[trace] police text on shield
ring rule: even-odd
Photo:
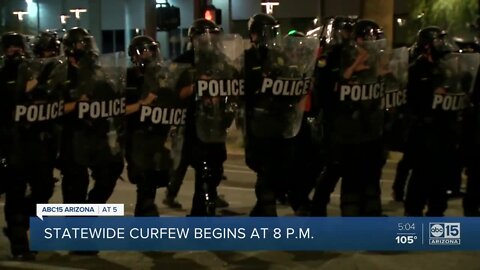
[[[266,93],[267,91],[276,96],[302,96],[307,94],[310,87],[311,82],[311,78],[297,79],[277,79],[265,78],[262,84],[261,93]]]
[[[125,113],[126,105],[125,98],[116,99],[101,101],[79,102],[78,107],[78,115],[79,119],[89,118],[94,119],[103,118],[107,118],[121,115]]]
[[[15,111],[15,122],[19,122],[25,120],[28,122],[40,122],[49,120],[53,120],[63,115],[64,109],[64,101],[59,101],[57,102],[40,104],[24,105],[17,105]]]
[[[198,80],[197,85],[198,97],[207,96],[214,97],[223,96],[244,96],[244,80],[237,79],[223,80],[217,80],[214,79],[210,80]]]

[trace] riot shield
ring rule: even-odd
[[[204,34],[194,40],[195,56],[195,95],[196,100],[195,121],[197,135],[200,140],[206,143],[222,143],[226,141],[227,131],[233,121],[235,116],[242,107],[241,102],[244,95],[244,82],[241,75],[243,67],[243,41],[241,37],[237,35],[215,34]]]
[[[452,53],[441,60],[439,64],[439,74],[434,82],[434,94],[432,102],[432,110],[438,115],[455,118],[461,117],[463,111],[470,104],[470,96],[473,94],[475,82],[480,62],[480,54],[476,53]]]
[[[385,86],[385,91],[382,106],[385,112],[384,127],[384,132],[385,142],[389,149],[393,151],[403,151],[409,129],[411,118],[406,106],[407,98],[408,66],[408,61],[409,55],[408,48],[403,47],[387,51],[380,59],[380,82]]]
[[[64,103],[63,94],[58,88],[52,87],[48,79],[54,70],[63,63],[63,58],[57,57],[52,58],[36,59],[30,59],[19,66],[17,74],[18,75],[14,97],[13,124],[14,122],[12,149],[13,149],[12,164],[20,166],[28,166],[28,164],[39,164],[52,163],[57,156],[59,143],[59,129],[58,120],[63,115]]]
[[[336,86],[336,103],[335,110],[330,117],[333,119],[332,128],[332,138],[337,143],[358,143],[380,139],[383,133],[383,114],[382,103],[384,98],[385,84],[379,79],[382,74],[381,64],[385,56],[385,40],[379,40],[377,41],[364,41],[362,45],[346,46],[343,49],[340,62],[339,80]]]
[[[382,107],[388,111],[392,109],[400,107],[406,104],[406,88],[408,80],[408,48],[403,47],[401,48],[393,49],[380,56],[379,73],[380,79],[385,87],[384,97]]]
[[[316,52],[318,45],[318,40],[315,38],[297,37],[289,37],[277,38],[270,43],[265,51],[265,57],[261,67],[256,68],[259,73],[257,78],[261,78],[261,83],[253,82],[259,88],[249,90],[254,92],[249,108],[249,119],[247,124],[253,135],[260,138],[268,138],[272,137],[289,138],[296,136],[300,129],[302,119],[307,95],[312,83],[313,72],[316,61]],[[256,80],[252,78],[246,78],[250,80]]]
[[[77,120],[74,127],[75,131],[73,135],[73,152],[74,158],[79,164],[90,165],[106,164],[123,158],[124,117],[126,106],[125,100],[126,68],[127,59],[124,52],[101,55],[98,59],[96,56],[86,57],[80,61],[78,70],[77,85],[74,96],[77,100],[76,111],[75,110]]]
[[[145,80],[143,85],[139,118],[139,128],[134,132],[132,140],[132,157],[135,167],[143,171],[153,171],[160,174],[167,173],[172,169],[178,167],[181,159],[183,143],[183,129],[185,125],[187,101],[185,98],[185,92],[192,86],[191,72],[191,66],[186,64],[168,63],[153,63],[146,67]],[[154,97],[153,101],[147,104],[142,100],[146,100],[150,97]],[[164,180],[168,181],[168,177],[163,177]]]

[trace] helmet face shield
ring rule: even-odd
[[[143,43],[139,44],[131,45],[129,49],[129,55],[131,59],[131,60],[134,64],[142,66],[149,62],[154,61],[160,61],[161,59],[161,53],[158,45],[155,41],[150,43]]]
[[[458,47],[451,37],[448,35],[446,31],[438,27],[434,26],[430,26],[423,29],[419,31],[416,42],[418,49],[418,53],[429,53],[435,61],[452,52],[460,51]]]
[[[66,33],[63,39],[63,45],[62,51],[64,51],[66,56],[75,58],[77,61],[84,56],[94,57],[95,56],[99,56],[100,52],[93,36],[90,35],[86,30],[79,28],[73,28]]]
[[[280,26],[278,25],[263,25],[263,27],[259,27],[259,29],[258,30],[251,33],[252,39],[252,41],[260,46],[266,46],[270,45],[273,41],[281,35]]]
[[[17,33],[11,32],[4,34],[1,38],[0,42],[1,46],[0,45],[2,55],[9,55],[16,54],[20,53],[25,54],[28,49],[28,46],[24,36],[21,35]]]
[[[58,39],[56,33],[52,32],[43,32],[36,37],[32,45],[35,56],[40,58],[57,56],[61,55],[60,46],[61,48],[61,43]]]
[[[373,40],[357,40],[357,44],[356,45],[367,50],[367,51],[376,52],[385,52],[388,46],[387,41],[384,37],[383,39]]]
[[[93,36],[88,36],[86,37],[85,37],[81,40],[75,42],[74,45],[74,50],[82,50],[88,52],[97,52],[99,51]]]
[[[327,21],[324,26],[321,33],[320,38],[323,43],[330,46],[336,45],[349,44],[352,38],[353,24],[353,19],[340,17],[338,18],[332,18]]]
[[[321,35],[321,39],[326,43],[324,44],[333,45],[339,45],[344,44],[349,42],[351,38],[351,31],[347,31],[346,29],[333,29],[331,25],[327,25]]]
[[[458,46],[455,43],[450,37],[446,35],[440,38],[435,38],[432,42],[431,54],[433,59],[436,60],[442,59],[448,55],[453,52],[458,52],[459,50]]]

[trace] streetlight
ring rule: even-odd
[[[16,15],[17,15],[19,21],[23,21],[24,20],[23,16],[27,14],[28,14],[28,12],[22,11],[14,11],[13,14]]]
[[[66,28],[67,20],[67,19],[71,17],[67,15],[61,15],[60,18],[61,24],[64,29]]]
[[[83,13],[87,12],[87,9],[82,9],[76,8],[78,9],[71,9],[70,12],[75,14],[75,16],[77,23],[77,27],[81,26],[80,25],[80,19],[81,13]]]
[[[24,15],[26,15],[29,13],[25,11],[15,11],[14,10],[13,15],[16,15],[19,21],[19,28],[20,32],[24,33]]]
[[[269,1],[265,2],[260,3],[262,4],[260,5],[265,6],[266,10],[266,13],[269,14],[273,14],[273,10],[275,6],[279,6],[280,3],[278,2],[270,1],[272,2]]]

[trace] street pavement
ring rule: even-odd
[[[0,239],[0,269],[41,269],[64,270],[97,269],[115,270],[132,269],[276,269],[320,269],[324,270],[337,269],[347,270],[408,269],[440,270],[445,269],[480,270],[480,252],[340,252],[290,252],[272,251],[252,252],[124,252],[102,252],[97,256],[80,256],[70,255],[66,252],[43,252],[39,254],[35,262],[17,262],[9,260],[8,240],[1,234]],[[235,215],[247,216],[255,202],[254,188],[255,174],[247,168],[242,155],[230,155],[225,165],[225,173],[228,179],[222,182],[219,188],[219,192],[230,204],[230,208],[220,209],[219,214],[230,216]],[[382,180],[382,198],[385,214],[392,216],[401,216],[403,212],[402,204],[391,200],[391,187],[395,173],[395,167],[399,157],[395,153],[388,161],[384,169]],[[172,210],[162,204],[165,192],[164,188],[157,191],[157,203],[163,216],[183,216],[187,215],[191,205],[191,200],[193,193],[193,171],[189,169],[178,199],[184,205],[182,209]],[[119,180],[115,191],[109,203],[124,203],[126,215],[133,215],[135,196],[135,187],[126,180]],[[450,200],[447,216],[462,216],[461,199]],[[329,207],[329,215],[339,216],[339,187],[332,195],[332,201]],[[288,206],[278,205],[279,215],[284,216],[293,216],[293,212]],[[50,203],[61,203],[60,183],[57,183],[55,194]],[[6,226],[4,220],[0,217],[0,227]],[[4,205],[2,197],[0,201],[0,206]],[[3,217],[3,206],[0,212]]]

